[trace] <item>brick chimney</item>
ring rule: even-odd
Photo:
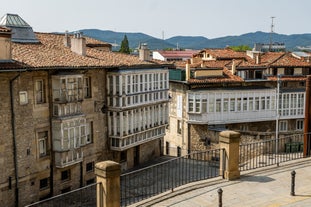
[[[65,35],[63,41],[64,45],[66,46],[64,47],[69,47],[70,49],[71,45],[71,41],[70,37],[67,30],[66,32],[65,30]]]
[[[139,59],[145,61],[149,61],[151,60],[150,55],[150,50],[148,48],[146,43],[142,44],[141,43],[139,50]]]
[[[232,61],[232,65],[231,72],[234,76],[236,72],[236,62],[234,58]]]
[[[189,81],[190,79],[191,74],[190,69],[190,60],[187,60],[185,71],[186,73],[186,81]]]
[[[70,41],[71,47],[71,51],[83,56],[87,55],[86,54],[86,40],[82,35],[81,33],[76,33],[72,39],[71,37],[71,43]]]
[[[256,64],[261,64],[261,54],[260,53],[256,53],[256,57],[255,55],[256,60],[255,58]]]
[[[0,27],[0,61],[10,61],[12,58],[11,42],[11,38],[12,32],[11,34],[11,29],[4,27]]]

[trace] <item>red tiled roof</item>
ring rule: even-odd
[[[163,57],[168,58],[190,58],[196,53],[200,51],[196,50],[192,50],[176,51],[170,51],[169,51],[160,50],[156,52],[159,52]]]
[[[40,44],[30,44],[12,43],[12,55],[13,59],[28,65],[30,67],[40,68],[71,67],[123,67],[139,65],[154,65],[154,63],[139,60],[138,56],[129,55],[121,53],[101,51],[94,48],[86,47],[86,55],[82,56],[72,52],[70,48],[64,46],[63,41],[64,35],[59,34],[43,33],[36,33],[36,37],[40,40]],[[86,44],[90,43],[95,44],[104,43],[90,38],[86,37]]]
[[[202,53],[206,53],[211,55],[217,59],[242,59],[246,57],[246,56],[245,52],[237,52],[231,49],[227,48],[223,49],[206,49],[199,52]]]
[[[196,84],[213,83],[221,83],[238,82],[244,82],[244,80],[238,76],[232,75],[231,71],[230,71],[226,68],[224,68],[223,71],[223,76],[215,77],[207,77],[203,79],[192,79],[188,80],[188,83],[191,84]]]
[[[306,77],[304,76],[284,76],[280,77],[280,80],[283,81],[305,81],[306,79]],[[277,81],[278,77],[277,79],[277,76],[269,76],[271,77],[267,77],[267,80],[273,81]]]
[[[21,63],[14,61],[10,61],[8,62],[0,62],[0,71],[12,69],[23,69],[27,67],[27,66]]]
[[[309,67],[311,66],[310,63],[308,63],[300,59],[294,57],[289,53],[285,53],[279,58],[270,64],[271,67],[278,67],[282,66],[287,67]]]
[[[0,32],[10,32],[12,30],[6,27],[0,26]]]

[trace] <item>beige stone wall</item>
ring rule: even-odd
[[[140,163],[144,163],[153,159],[160,156],[160,140],[162,139],[157,139],[140,145],[139,162]]]
[[[171,97],[169,108],[169,126],[167,127],[166,134],[164,138],[164,154],[166,154],[166,144],[168,141],[170,147],[169,154],[170,155],[176,156],[177,154],[177,147],[181,147],[183,154],[186,154],[188,147],[188,125],[186,121],[188,116],[187,113],[187,97],[186,93],[187,87],[181,84],[170,82],[170,89],[169,93]],[[182,96],[182,117],[178,116],[177,111],[177,98],[178,96]],[[178,121],[182,122],[181,123],[181,132],[179,135],[178,130]]]
[[[213,145],[216,143],[218,143],[219,132],[213,131],[209,131],[208,129],[208,125],[197,125],[194,124],[190,125],[190,133],[191,141],[190,139],[191,145],[191,150],[194,151],[198,150],[199,151],[203,151],[208,149],[212,149]],[[211,141],[211,145],[206,145],[206,139],[208,139]]]
[[[13,146],[11,126],[10,105],[9,87],[10,83],[9,80],[18,74],[1,74],[0,79],[0,85],[1,83],[0,91],[0,95],[1,99],[0,104],[0,120],[1,124],[0,131],[0,193],[0,205],[7,206],[13,206],[14,198],[14,184],[15,186],[14,177],[14,171],[13,150]],[[10,175],[12,179],[12,189],[9,189],[8,182]]]
[[[62,189],[70,186],[72,190],[80,187],[81,183],[85,185],[87,180],[95,178],[94,171],[86,172],[86,164],[89,162],[97,162],[105,160],[111,155],[108,149],[107,138],[106,115],[100,111],[101,106],[105,103],[106,94],[105,89],[105,71],[94,70],[83,73],[91,78],[92,83],[92,98],[84,100],[82,104],[82,110],[88,120],[93,121],[93,143],[87,145],[82,147],[84,157],[82,162],[68,167],[71,171],[71,179],[67,181],[61,181],[60,178],[62,169],[53,168],[53,151],[49,151],[49,155],[43,158],[39,158],[37,132],[41,130],[47,130],[49,133],[49,148],[52,148],[50,117],[51,109],[49,102],[49,95],[52,89],[49,84],[47,71],[26,72],[18,73],[1,73],[0,80],[0,95],[1,99],[0,106],[0,118],[1,122],[0,135],[0,166],[5,166],[0,168],[0,206],[14,206],[15,196],[15,178],[13,148],[13,138],[11,124],[11,119],[10,96],[9,92],[10,80],[20,74],[13,83],[16,138],[19,182],[19,205],[23,206],[37,201],[50,193],[50,187],[40,191],[40,180],[49,177],[52,169],[54,181],[49,185],[53,185],[53,194],[58,195]],[[42,104],[35,104],[34,84],[37,78],[45,80],[46,96],[46,103]],[[19,91],[27,91],[28,99],[28,103],[22,106],[19,101]],[[8,182],[10,176],[12,180],[11,190],[9,189]],[[83,180],[80,181],[81,176]]]

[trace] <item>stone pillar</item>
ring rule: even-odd
[[[97,182],[98,183],[97,188],[97,207],[119,207],[120,205],[120,180],[121,168],[120,164],[112,161],[105,161],[97,163],[96,163],[95,167],[95,171]]]
[[[224,149],[221,154],[220,159],[220,175],[223,175],[224,178],[228,180],[232,180],[237,179],[240,177],[239,164],[239,151],[240,133],[232,131],[222,131],[219,135],[219,139],[220,149]]]

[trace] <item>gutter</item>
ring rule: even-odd
[[[19,190],[18,186],[19,182],[18,174],[18,170],[17,151],[16,135],[15,124],[15,118],[14,103],[13,84],[13,82],[21,75],[19,74],[10,80],[10,94],[11,104],[10,102],[11,110],[11,123],[13,139],[13,156],[14,160],[15,176],[15,206],[18,207],[19,205]]]

